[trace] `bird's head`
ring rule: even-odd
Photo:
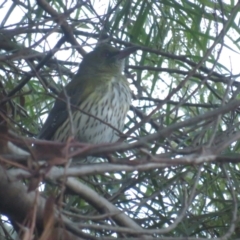
[[[100,74],[107,75],[114,75],[122,72],[124,63],[124,58],[128,56],[132,53],[136,51],[138,49],[135,47],[131,47],[123,49],[125,50],[120,50],[111,46],[112,45],[104,44],[100,44],[100,45],[96,47],[93,51],[89,53],[84,57],[80,66],[80,71],[100,75]]]

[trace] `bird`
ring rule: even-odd
[[[38,136],[39,139],[51,140],[56,141],[65,142],[72,134],[76,140],[81,142],[94,144],[109,143],[116,142],[119,138],[119,132],[123,131],[125,121],[131,102],[131,92],[127,78],[123,75],[124,65],[124,59],[137,50],[137,47],[129,47],[122,50],[114,47],[107,43],[103,43],[98,45],[95,49],[84,56],[77,73],[73,78],[60,93],[53,106]]]

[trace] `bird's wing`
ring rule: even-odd
[[[68,112],[66,100],[66,95],[65,97],[64,91],[62,91],[59,96],[50,112],[48,117],[41,130],[38,136],[38,138],[42,139],[51,140],[51,139],[56,131],[67,119],[69,114]],[[83,100],[87,98],[87,96],[94,90],[91,88],[86,88],[87,80],[82,78],[78,75],[76,75],[74,79],[68,84],[67,85],[65,89],[68,97],[70,98],[70,102],[71,106],[75,105],[79,106]],[[73,112],[77,109],[73,107],[72,107],[71,108],[72,112]]]
[[[55,132],[62,123],[67,119],[68,115],[68,114],[65,101],[64,102],[64,97],[61,101],[60,99],[63,94],[63,92],[59,95],[59,99],[56,100],[54,105],[48,116],[48,117],[41,130],[38,136],[38,138],[43,139],[50,140],[53,136]]]

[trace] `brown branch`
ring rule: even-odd
[[[28,192],[26,185],[21,182],[14,180],[9,172],[8,172],[0,166],[0,212],[5,215],[15,224],[17,223],[22,224],[29,216],[33,209],[35,205],[35,198],[36,194],[35,191]],[[44,227],[43,224],[43,215],[45,204],[45,199],[39,196],[38,201],[36,219],[36,228],[40,234]],[[61,239],[63,238],[57,238],[58,233],[61,237],[64,232],[73,239],[80,240],[80,238],[67,231],[67,233],[64,229],[58,228],[53,229],[54,239]]]
[[[70,43],[74,46],[77,46],[77,51],[83,56],[86,54],[84,50],[82,48],[78,43],[75,38],[73,34],[73,31],[71,27],[67,22],[65,19],[65,16],[62,14],[60,14],[51,7],[47,1],[43,0],[37,0],[37,2],[42,9],[43,9],[54,18],[54,19],[61,27],[65,36],[65,37],[69,43]],[[75,7],[80,8],[80,6],[84,4],[83,2]],[[70,14],[69,12],[68,14]]]
[[[49,59],[54,55],[56,51],[58,51],[61,45],[65,42],[65,38],[61,38],[57,43],[53,49],[53,50],[48,53],[36,67],[35,70],[36,72],[40,70]],[[31,79],[32,75],[33,74],[30,74],[21,81],[13,90],[8,93],[8,97],[10,97],[14,95],[17,92]],[[1,103],[5,102],[4,101],[4,99],[3,99]]]

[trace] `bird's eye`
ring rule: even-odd
[[[111,56],[110,52],[106,51],[104,53],[103,51],[103,55],[106,59],[107,58]]]

